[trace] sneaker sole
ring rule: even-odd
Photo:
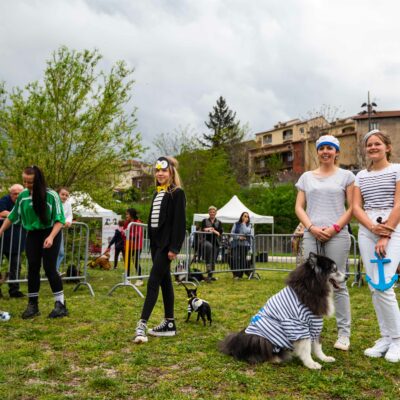
[[[176,335],[176,331],[160,332],[155,332],[151,330],[149,330],[148,333],[149,335],[157,337],[171,337]]]
[[[384,357],[384,356],[386,352],[380,353],[370,353],[366,351],[364,351],[364,355],[372,358],[379,358]]]
[[[32,315],[28,316],[21,316],[22,319],[31,319],[37,316],[39,316],[42,314],[39,312]]]
[[[147,343],[148,342],[148,338],[144,336],[138,336],[134,338],[134,343],[139,344],[143,343]]]
[[[348,351],[350,347],[351,346],[336,345],[334,345],[334,348],[340,350],[344,351]]]

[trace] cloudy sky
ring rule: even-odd
[[[62,44],[77,50],[97,48],[104,57],[103,67],[107,69],[118,60],[124,60],[136,70],[132,105],[138,107],[138,127],[147,145],[159,134],[189,125],[196,133],[206,132],[204,121],[219,95],[223,95],[242,123],[248,123],[252,133],[269,129],[277,122],[306,116],[309,111],[318,109],[324,104],[341,108],[343,117],[360,112],[360,104],[366,101],[368,89],[379,110],[400,109],[400,2],[396,0],[251,0],[26,0],[0,0],[0,80],[6,81],[7,87],[22,86],[31,81],[41,79],[47,57]]]

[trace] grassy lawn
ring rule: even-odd
[[[216,348],[217,342],[229,332],[245,327],[250,318],[264,303],[267,298],[283,287],[286,273],[261,272],[262,281],[233,281],[230,274],[220,274],[218,282],[200,285],[199,295],[211,303],[213,314],[213,325],[205,327],[195,321],[195,314],[189,323],[184,323],[187,305],[183,287],[175,287],[176,299],[176,313],[179,335],[173,338],[150,338],[147,344],[139,346],[132,344],[133,333],[143,302],[131,288],[119,288],[111,298],[106,293],[120,278],[121,271],[91,271],[89,277],[97,297],[92,298],[84,287],[73,293],[73,285],[64,285],[71,317],[50,321],[46,317],[53,304],[47,282],[42,284],[40,302],[41,316],[26,322],[19,317],[26,304],[26,299],[0,299],[0,307],[10,312],[13,317],[9,322],[0,324],[0,399],[215,399],[400,399],[400,383],[399,364],[391,364],[382,359],[371,359],[363,356],[363,349],[370,346],[379,335],[367,287],[350,288],[353,318],[352,350],[347,353],[332,349],[336,334],[334,318],[325,322],[323,338],[325,354],[336,356],[336,363],[323,365],[322,371],[309,371],[297,359],[283,365],[267,364],[252,366],[239,362],[219,353]],[[157,324],[163,315],[161,301],[159,301],[149,324]],[[26,293],[26,285],[21,287]]]

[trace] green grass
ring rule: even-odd
[[[213,311],[213,325],[205,327],[195,321],[195,314],[189,323],[184,323],[187,305],[184,288],[175,286],[176,302],[175,306],[179,335],[173,338],[150,338],[148,344],[137,346],[131,342],[143,302],[131,288],[119,288],[112,297],[107,296],[108,291],[120,278],[121,271],[91,271],[90,280],[97,296],[92,298],[84,287],[73,293],[73,285],[64,285],[71,317],[50,321],[46,317],[53,304],[48,284],[42,283],[40,302],[41,316],[26,322],[19,317],[26,304],[26,299],[1,299],[0,307],[12,313],[12,320],[0,325],[0,399],[179,399],[400,399],[400,385],[399,364],[391,364],[382,359],[371,359],[363,356],[363,349],[371,344],[379,335],[368,288],[350,288],[353,318],[352,350],[347,353],[332,349],[336,334],[334,318],[324,322],[323,341],[325,353],[336,357],[336,363],[324,365],[321,371],[307,370],[297,359],[282,365],[265,364],[250,366],[219,353],[216,348],[217,342],[229,332],[238,330],[246,326],[250,318],[264,303],[266,299],[283,287],[286,273],[261,272],[262,281],[233,281],[230,274],[220,274],[218,282],[200,285],[199,295],[209,301]],[[161,299],[153,312],[150,324],[157,324],[163,316]]]

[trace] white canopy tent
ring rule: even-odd
[[[70,196],[69,200],[71,203],[73,209],[73,213],[84,218],[98,218],[102,220],[102,234],[101,238],[102,246],[102,254],[108,248],[110,241],[114,235],[115,231],[118,227],[118,223],[120,216],[111,210],[104,208],[92,200],[91,196],[86,193],[81,193],[77,192]],[[111,252],[110,260],[114,261],[114,247]]]
[[[217,211],[216,217],[223,223],[235,223],[239,218],[242,212],[248,212],[250,216],[251,224],[274,224],[274,216],[265,216],[257,214],[253,212],[242,203],[235,194],[224,206]],[[208,218],[208,213],[202,214],[198,213],[193,215],[193,226],[197,222],[201,221],[205,218]]]
[[[119,216],[111,210],[104,208],[92,200],[91,196],[86,193],[75,193],[70,196],[69,200],[71,203],[73,210],[73,212],[81,217],[88,218],[101,218],[105,217],[114,218],[118,218]]]

